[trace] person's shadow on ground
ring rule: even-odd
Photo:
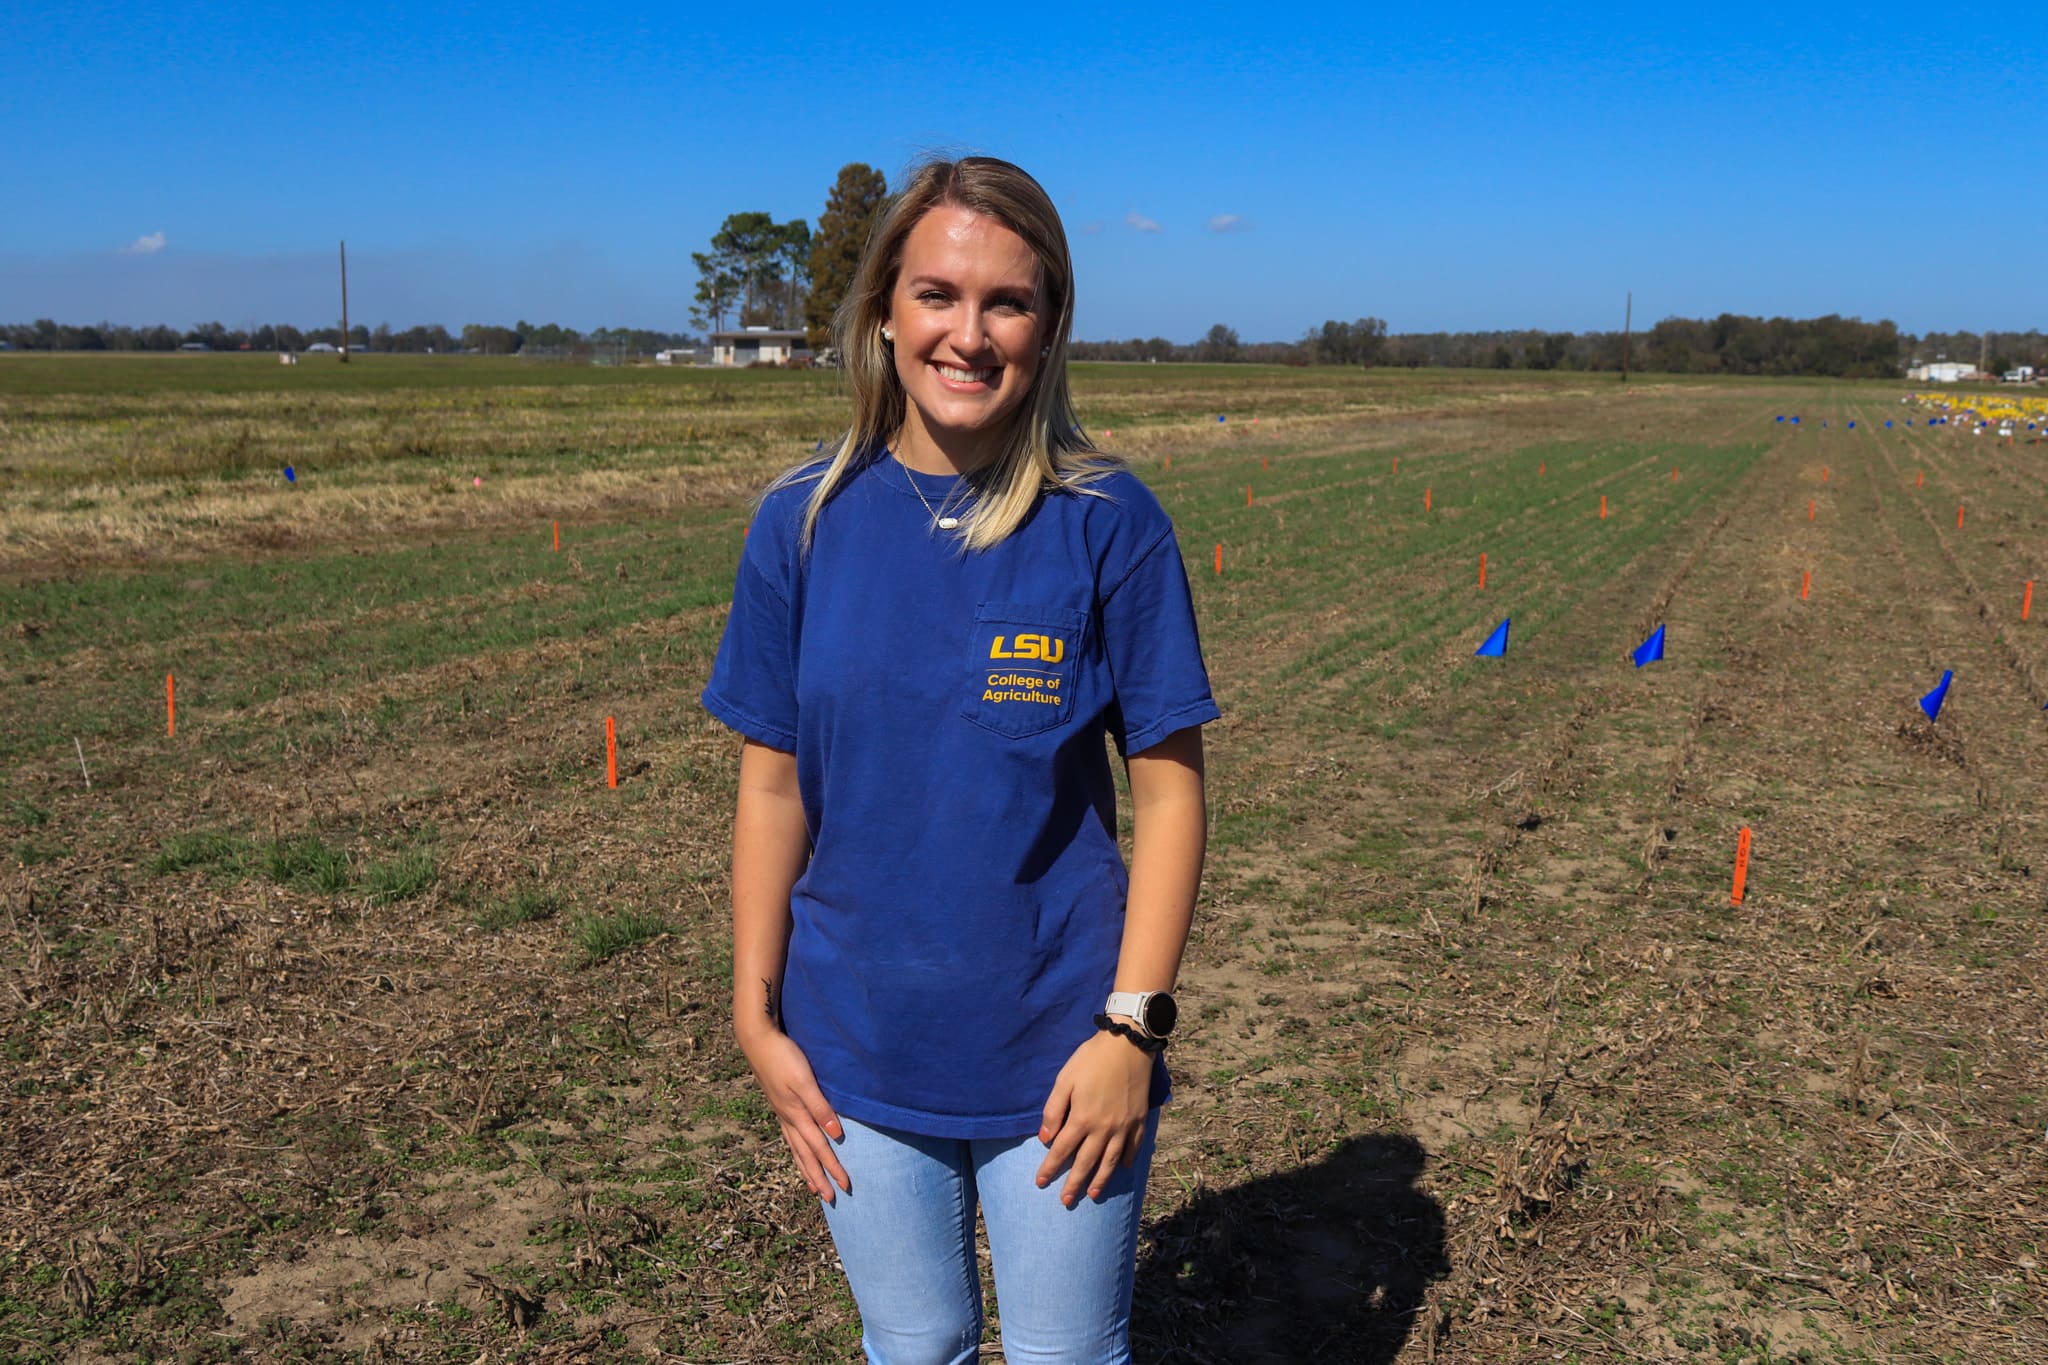
[[[1264,1362],[1392,1362],[1409,1338],[1429,1285],[1447,1273],[1442,1206],[1415,1184],[1426,1159],[1420,1143],[1402,1134],[1353,1137],[1326,1159],[1311,1166],[1200,1197],[1152,1231],[1152,1243],[1137,1269],[1132,1341],[1138,1360],[1163,1365],[1251,1365]]]

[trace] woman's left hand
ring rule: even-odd
[[[1061,1197],[1063,1204],[1073,1207],[1084,1188],[1091,1199],[1100,1199],[1117,1165],[1130,1166],[1136,1158],[1148,1112],[1153,1058],[1122,1037],[1100,1031],[1078,1048],[1060,1071],[1044,1111],[1039,1137],[1050,1149],[1035,1178],[1042,1189],[1072,1164]]]

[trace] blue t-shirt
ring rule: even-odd
[[[1008,1137],[1035,1133],[1058,1069],[1089,1036],[1115,977],[1128,879],[1116,840],[1115,795],[1105,733],[1127,754],[1218,717],[1202,661],[1186,574],[1169,518],[1144,483],[1120,471],[1092,485],[1106,496],[1049,492],[1015,533],[988,551],[965,552],[928,512],[966,494],[953,477],[916,474],[884,454],[853,473],[820,514],[808,557],[800,552],[801,517],[813,483],[786,484],[765,497],[746,539],[727,627],[702,701],[711,714],[749,738],[794,754],[813,851],[792,895],[793,928],[782,994],[783,1022],[837,1111],[866,1123],[945,1138]],[[1152,1101],[1167,1098],[1164,1065],[1155,1067]]]

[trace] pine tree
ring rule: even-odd
[[[887,199],[887,183],[881,172],[863,163],[851,163],[841,168],[811,243],[810,267],[811,285],[803,310],[811,348],[816,352],[830,344],[832,318],[849,289],[870,231]]]

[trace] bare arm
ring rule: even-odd
[[[779,1031],[780,992],[791,929],[790,892],[809,859],[808,831],[801,802],[794,756],[748,739],[742,749],[732,847],[731,886],[733,913],[733,1019],[742,1045],[765,1030]]]
[[[1115,985],[1117,991],[1172,990],[1190,931],[1205,856],[1207,823],[1203,748],[1200,728],[1190,726],[1130,759],[1127,765],[1133,804],[1134,826],[1128,901]]]
[[[1125,921],[1114,987],[1120,991],[1170,990],[1174,984],[1189,933],[1206,847],[1206,808],[1202,743],[1199,727],[1190,727],[1131,757],[1128,764],[1134,819],[1133,848]],[[1037,1175],[1041,1188],[1070,1166],[1061,1200],[1071,1206],[1084,1189],[1098,1199],[1116,1167],[1134,1160],[1148,1112],[1152,1059],[1125,1039],[1100,1032],[1081,1045],[1060,1073],[1045,1109],[1039,1138],[1050,1147]]]
[[[831,1146],[844,1133],[800,1049],[781,1030],[781,991],[792,926],[789,896],[811,852],[794,755],[748,740],[741,754],[731,871],[733,914],[733,1012],[735,1035],[776,1115],[808,1188],[821,1199],[833,1199],[833,1184],[850,1191],[850,1181]]]

